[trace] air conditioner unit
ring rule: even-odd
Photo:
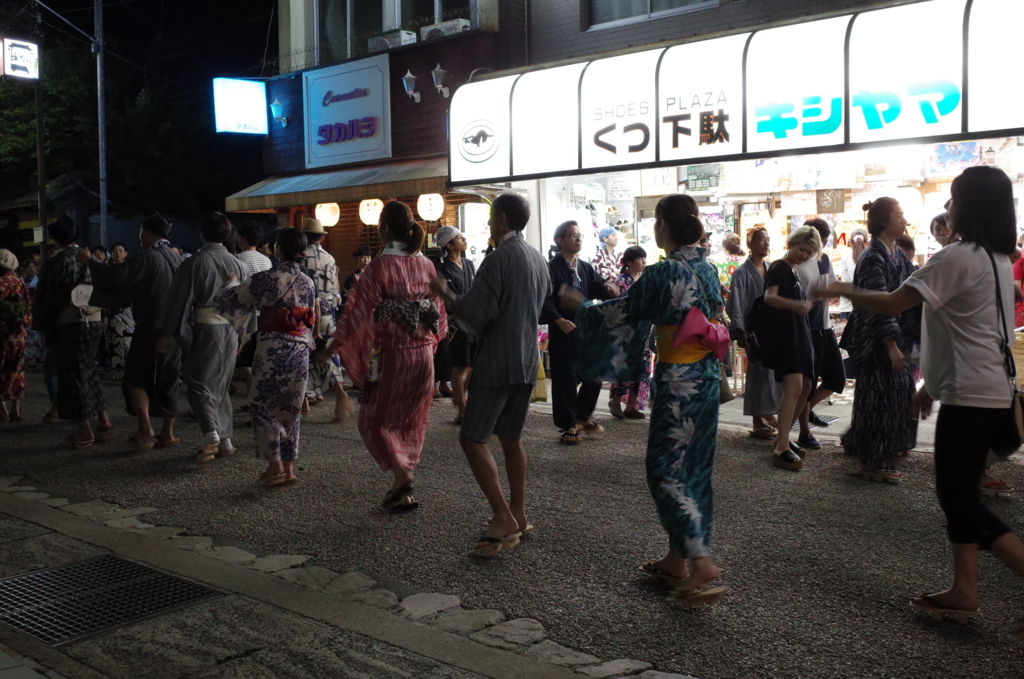
[[[469,20],[463,19],[456,19],[420,28],[422,41],[437,39],[448,36],[457,34],[471,29],[471,24]]]
[[[389,50],[395,47],[416,43],[417,41],[416,34],[411,31],[397,30],[378,36],[368,38],[368,52],[373,53],[381,52]]]

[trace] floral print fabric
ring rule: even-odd
[[[27,347],[27,338],[26,327],[32,324],[31,300],[28,286],[8,270],[0,278],[0,400],[25,400],[25,359]]]
[[[656,363],[653,385],[654,404],[651,415],[646,460],[647,483],[672,549],[688,559],[708,555],[713,519],[712,475],[717,435],[720,364],[711,354],[693,364]],[[576,319],[583,341],[584,353],[580,365],[590,376],[625,382],[643,378],[643,351],[652,326],[674,326],[682,323],[691,308],[697,307],[710,319],[723,319],[724,312],[716,270],[706,261],[705,250],[686,246],[670,253],[670,259],[649,266],[625,297],[602,303],[585,302]]]
[[[308,374],[309,350],[312,344],[312,329],[307,327],[302,335],[294,336],[287,333],[261,332],[257,333],[257,346],[252,368],[254,386],[250,391],[249,412],[256,435],[257,457],[266,460],[293,461],[297,459],[300,429],[300,411],[305,395]],[[312,281],[300,271],[297,264],[285,262],[268,271],[256,274],[241,284],[225,290],[220,302],[220,312],[232,320],[236,328],[246,328],[251,313],[261,308],[290,309],[316,309],[317,295]]]

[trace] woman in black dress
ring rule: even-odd
[[[772,461],[774,467],[790,470],[801,469],[805,451],[789,440],[794,419],[803,409],[811,390],[814,362],[810,331],[807,316],[813,306],[798,281],[793,267],[819,256],[822,248],[820,236],[816,228],[804,226],[793,230],[787,240],[787,255],[771,264],[766,274],[764,303],[775,312],[771,314],[773,333],[762,344],[765,364],[774,370],[776,381],[783,384],[785,391],[780,403],[778,417],[779,425]]]
[[[469,290],[475,275],[473,262],[462,257],[468,245],[464,236],[454,227],[446,226],[441,228],[434,234],[434,241],[440,251],[437,269],[439,274],[446,279],[450,290],[457,296],[465,295]],[[467,385],[472,371],[475,352],[475,340],[462,328],[457,326],[454,320],[449,321],[449,353],[451,364],[451,378],[452,400],[458,411],[454,424],[461,424],[465,413]]]
[[[847,452],[857,455],[860,462],[859,475],[866,480],[895,483],[903,476],[896,469],[895,458],[916,445],[917,420],[910,417],[910,403],[916,388],[910,358],[914,342],[920,340],[921,306],[917,305],[898,315],[880,314],[858,309],[851,315],[840,346],[848,352],[855,367],[857,379],[851,428],[842,436],[842,443]],[[857,288],[889,293],[898,289],[913,272],[913,264],[901,249],[895,246],[896,238],[903,234],[907,225],[902,208],[894,198],[883,197],[864,206],[872,242],[858,260],[853,283]]]

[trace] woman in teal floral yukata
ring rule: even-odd
[[[712,476],[717,437],[720,368],[718,358],[702,343],[673,344],[679,327],[695,308],[707,319],[722,319],[724,311],[716,269],[706,261],[706,251],[695,246],[705,233],[693,198],[679,194],[665,197],[657,205],[654,231],[657,245],[669,253],[668,259],[646,267],[644,274],[623,298],[602,303],[586,302],[579,310],[575,321],[582,335],[585,357],[580,364],[594,373],[586,376],[620,383],[640,380],[643,350],[653,325],[657,347],[658,360],[652,386],[654,403],[651,416],[646,461],[647,479],[661,522],[669,537],[669,553],[640,567],[643,571],[676,588],[673,600],[689,605],[714,603],[727,589],[706,587],[722,573],[709,558],[709,539],[713,521]]]

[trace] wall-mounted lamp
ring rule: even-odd
[[[275,99],[270,105],[269,104],[273,118],[278,121],[282,127],[287,127],[288,119],[286,116],[285,106],[276,96]]]
[[[449,98],[450,91],[448,87],[444,86],[446,71],[440,67],[439,63],[436,68],[431,71],[433,82],[438,92],[442,94],[444,98]]]
[[[416,83],[417,77],[412,74],[410,70],[407,70],[407,74],[401,78],[404,90],[415,103],[419,103],[421,98],[420,93],[416,91]]]

